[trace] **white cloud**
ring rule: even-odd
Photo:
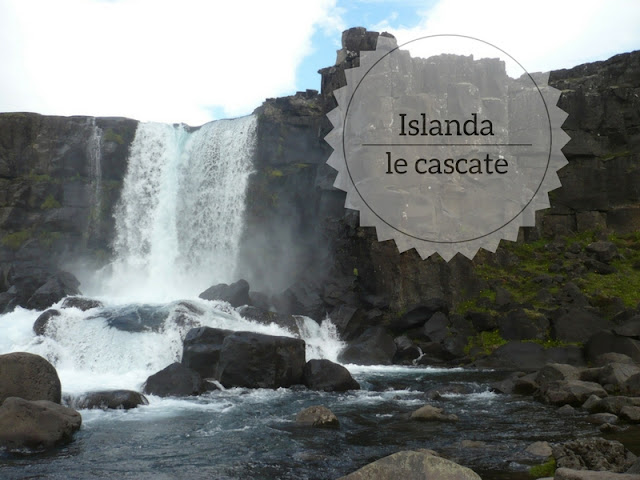
[[[535,2],[518,2],[511,0],[440,0],[433,8],[419,13],[420,18],[417,26],[394,28],[392,18],[375,27],[395,34],[399,44],[427,35],[446,34],[467,35],[489,42],[510,54],[530,72],[569,68],[578,64],[607,58],[615,54],[640,48],[640,3],[636,0],[615,0],[606,2],[599,0],[582,0],[578,2],[566,2],[554,0],[539,0]],[[407,47],[414,55],[426,55],[419,47],[425,47],[433,41],[419,41]],[[478,50],[474,52],[476,58],[481,53],[493,57],[498,56],[496,49]],[[522,73],[510,69],[510,73]]]
[[[120,0],[114,1],[80,0],[0,0],[0,61],[4,70],[0,80],[0,111],[34,111],[47,114],[69,115],[124,116],[145,120],[201,124],[211,119],[210,109],[222,107],[228,116],[248,114],[267,97],[293,93],[296,67],[311,50],[311,36],[316,28],[331,29],[343,28],[333,0],[308,0],[303,4],[295,0],[213,2],[204,0],[184,0],[180,2],[157,0]]]

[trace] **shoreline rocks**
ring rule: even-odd
[[[59,404],[61,400],[61,384],[56,369],[45,358],[26,352],[15,352],[7,354],[0,355],[0,403],[9,397],[17,397],[27,400],[44,400]]]
[[[0,446],[12,451],[20,451],[24,449],[39,450],[45,449],[71,442],[73,434],[80,429],[82,421],[80,414],[72,408],[65,407],[56,403],[44,400],[31,401],[16,397],[8,397],[0,407]]]

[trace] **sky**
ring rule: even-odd
[[[214,119],[235,117],[249,114],[267,98],[293,94],[304,89],[320,89],[319,69],[334,64],[343,29],[355,26],[393,33],[401,44],[427,36],[443,34],[470,36],[497,46],[530,72],[553,70],[608,58],[616,54],[640,49],[640,0],[539,0],[529,2],[520,0],[304,0],[237,0],[232,2],[207,0],[0,0],[0,112],[27,111],[53,115],[123,116],[148,121],[200,125]],[[419,54],[426,41],[417,41],[406,46],[414,56]]]

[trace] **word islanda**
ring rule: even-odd
[[[470,118],[463,122],[456,120],[445,120],[441,121],[436,119],[428,121],[425,113],[420,114],[420,118],[408,119],[406,113],[400,113],[400,131],[398,135],[402,137],[411,136],[480,136],[485,137],[494,135],[492,121],[485,119],[479,122],[476,113],[472,113]],[[446,158],[442,160],[438,158],[419,158],[414,161],[412,170],[419,174],[497,174],[502,175],[508,173],[508,161],[504,158],[493,158],[487,153],[484,158]],[[392,152],[386,151],[387,167],[385,174],[404,174],[410,171],[409,162],[403,158],[393,158]],[[442,147],[437,148],[446,147],[446,143]]]

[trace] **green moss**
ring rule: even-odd
[[[616,158],[629,156],[633,154],[633,152],[629,150],[623,150],[625,151],[620,151],[611,153],[600,157],[601,160],[606,161]]]
[[[269,169],[268,168],[267,173],[270,177],[280,177],[284,176],[284,174],[282,170],[276,169]]]
[[[8,234],[6,234],[0,241],[1,244],[14,250],[18,250],[25,242],[31,238],[32,234],[31,230],[23,230]]]
[[[529,474],[534,478],[552,477],[554,475],[556,468],[556,461],[553,457],[543,464],[534,466],[529,469]]]
[[[359,276],[358,269],[354,267],[353,270],[353,274],[356,278],[357,277]]]
[[[26,177],[28,181],[35,183],[59,183],[59,180],[55,179],[49,175],[47,174],[37,174],[32,171],[26,176]]]
[[[114,131],[112,128],[108,128],[104,133],[103,135],[103,139],[108,142],[114,142],[120,145],[124,145],[124,140],[122,136]]]
[[[616,297],[620,297],[626,306],[635,308],[640,301],[640,270],[634,269],[634,264],[640,263],[640,231],[624,235],[609,234],[608,240],[615,244],[624,256],[624,258],[613,260],[610,264],[617,269],[616,273],[605,275],[590,272],[584,275],[578,283],[581,288],[586,294],[601,300]]]
[[[40,207],[43,210],[49,210],[55,208],[61,208],[61,204],[55,199],[55,197],[51,194],[50,193]]]
[[[473,349],[478,348],[484,353],[488,355],[498,347],[507,343],[505,339],[501,337],[499,330],[495,330],[482,332],[475,336],[468,338],[468,342],[464,349],[465,354],[468,355]]]
[[[495,291],[488,289],[481,291],[478,295],[457,304],[454,308],[454,313],[463,315],[469,311],[484,312],[495,314],[495,310],[486,307],[479,304],[479,300],[483,298],[488,298],[491,302],[495,302],[496,295]]]
[[[50,248],[53,244],[53,243],[62,238],[62,233],[58,232],[41,232],[38,237],[42,245],[46,248]]]

